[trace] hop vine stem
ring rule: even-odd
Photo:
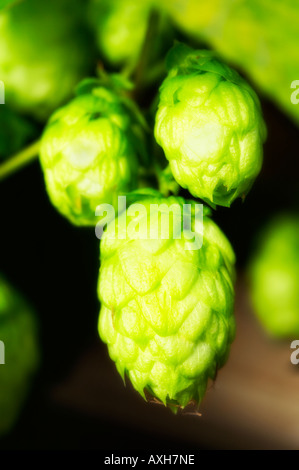
[[[159,22],[159,13],[154,9],[150,12],[149,16],[147,29],[142,47],[139,55],[139,59],[135,70],[134,77],[135,88],[134,91],[134,96],[137,101],[140,94],[144,89],[144,79],[149,63],[149,58],[151,50],[152,44],[153,39],[157,33],[157,30]]]
[[[0,166],[0,182],[2,181],[33,161],[38,158],[39,151],[40,145],[40,140],[38,140],[29,145],[29,146],[10,158],[2,164]]]
[[[165,69],[164,61],[158,61],[157,65],[150,66],[150,57],[153,41],[158,33],[160,14],[156,9],[152,9],[149,14],[147,28],[142,46],[136,64],[130,63],[123,69],[123,75],[127,78],[131,76],[135,86],[133,90],[130,94],[130,97],[138,103],[144,94],[146,88],[152,84],[156,80],[164,75]],[[159,190],[166,198],[170,193],[177,194],[179,191],[179,186],[171,176],[171,172],[169,168],[165,169],[162,168],[160,158],[155,156],[152,169],[147,168],[145,171],[147,176],[155,176]]]
[[[148,71],[149,54],[150,54],[152,44],[152,40],[157,32],[158,25],[159,21],[159,14],[156,10],[152,9],[149,14],[148,18],[147,27],[141,49],[137,56],[132,57],[124,67],[121,72],[124,77],[130,79],[134,82],[135,86],[134,92],[134,96],[140,93],[144,88],[145,78],[145,72],[152,72],[152,70]],[[155,79],[156,74],[160,72],[160,67],[157,73],[155,66],[153,76]]]

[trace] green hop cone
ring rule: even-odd
[[[249,268],[250,294],[254,310],[261,323],[269,334],[275,337],[293,338],[299,334],[299,292],[298,288],[299,270],[299,217],[292,215],[281,215],[270,222],[261,236]]]
[[[234,253],[230,244],[216,224],[204,213],[203,218],[197,220],[195,215],[202,206],[175,196],[168,197],[150,196],[138,199],[137,206],[132,205],[118,217],[115,224],[111,222],[104,233],[101,243],[101,264],[98,291],[101,307],[99,319],[99,335],[108,346],[110,356],[122,377],[128,376],[136,390],[145,398],[145,391],[174,410],[185,407],[191,400],[199,403],[204,396],[209,378],[215,378],[217,369],[223,366],[228,357],[230,345],[234,337],[235,323],[233,314],[234,294]],[[182,219],[183,204],[189,204],[189,214],[192,218]],[[200,241],[200,235],[203,231],[202,247]],[[193,241],[190,235],[190,226],[193,233]],[[172,214],[168,220],[168,213]]]
[[[176,181],[184,188],[188,189],[192,195],[210,203],[229,207],[237,197],[245,197],[260,171],[262,163],[262,145],[266,137],[266,129],[262,116],[260,104],[257,96],[250,86],[240,77],[238,73],[219,61],[211,51],[194,50],[182,44],[177,44],[169,53],[167,59],[168,74],[160,89],[160,97],[155,126],[155,136],[165,153]]]
[[[5,83],[6,101],[18,111],[30,114],[39,119],[43,120],[49,116],[52,111],[63,103],[72,95],[73,89],[80,80],[89,73],[94,56],[91,45],[89,32],[83,20],[85,8],[83,1],[59,0],[44,1],[36,0],[24,0],[0,13],[0,79]]]
[[[78,88],[79,95],[68,104],[55,112],[50,119],[42,136],[40,152],[40,160],[45,177],[48,194],[54,206],[75,225],[96,225],[97,220],[95,213],[97,206],[104,203],[112,205],[116,208],[118,195],[127,193],[137,187],[139,163],[145,160],[145,148],[143,144],[144,133],[142,117],[132,101],[126,98],[108,86],[101,86],[97,80],[86,79]],[[117,76],[111,78],[118,80]]]
[[[0,385],[0,435],[9,432],[15,423],[23,404],[29,390],[33,375],[36,371],[40,362],[38,341],[37,340],[37,330],[36,319],[31,309],[19,295],[7,282],[0,278]],[[4,353],[4,365],[3,362],[3,351]]]

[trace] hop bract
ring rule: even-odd
[[[160,98],[158,111],[156,115],[155,136],[158,143],[162,146],[176,180],[183,188],[187,188],[193,196],[201,198],[208,202],[228,207],[237,197],[245,198],[261,168],[262,162],[262,145],[267,135],[258,98],[250,86],[233,70],[216,59],[213,53],[209,51],[194,50],[180,43],[169,52],[167,63],[169,72],[160,89]]]
[[[6,101],[18,111],[27,113],[42,120],[48,117],[52,111],[68,99],[71,95],[76,84],[89,72],[93,58],[90,35],[83,21],[85,4],[80,0],[53,0],[49,1],[31,0],[25,0],[16,4],[0,13],[0,78],[5,84]]]
[[[127,375],[138,392],[145,398],[145,391],[175,410],[179,406],[184,407],[191,401],[200,402],[206,390],[208,378],[214,378],[217,370],[226,362],[235,329],[235,322],[233,314],[234,292],[234,255],[231,245],[216,224],[205,213],[200,221],[195,218],[196,206],[188,202],[191,212],[190,225],[181,215],[187,201],[178,197],[161,198],[156,196],[139,200],[120,215],[115,224],[111,222],[104,233],[101,243],[101,263],[98,292],[102,305],[99,320],[99,332],[103,341],[108,344],[109,353],[122,377]],[[199,235],[203,232],[202,242],[195,246],[190,233]]]
[[[280,337],[295,338],[299,333],[299,291],[298,287],[299,271],[299,217],[294,215],[280,215],[270,222],[262,234],[250,265],[249,273],[250,283],[250,292],[254,310],[267,332],[273,336]]]
[[[39,365],[40,359],[39,348],[37,338],[37,329],[36,320],[33,312],[15,290],[1,277],[0,280],[0,386],[0,435],[10,431],[14,424],[18,416],[29,389],[33,375]],[[4,365],[3,362],[3,351],[4,353]]]
[[[45,177],[48,194],[54,206],[73,223],[79,225],[96,225],[95,211],[98,205],[105,203],[116,206],[118,195],[135,189],[137,184],[137,175],[142,145],[142,125],[138,120],[137,111],[131,101],[123,100],[119,94],[105,86],[97,86],[85,92],[85,87],[83,82],[83,92],[64,107],[55,112],[50,119],[42,137],[40,153],[40,158]]]

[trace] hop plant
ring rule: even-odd
[[[266,331],[271,335],[277,337],[287,337],[292,338],[299,334],[299,292],[298,288],[299,270],[299,217],[292,215],[281,215],[270,222],[262,234],[250,265],[249,271],[250,289],[250,293],[254,310]]]
[[[228,206],[238,197],[245,197],[260,171],[262,163],[262,145],[266,137],[266,128],[262,117],[260,104],[257,96],[250,86],[233,70],[218,60],[211,51],[194,50],[182,44],[178,44],[170,51],[167,61],[168,74],[160,89],[160,98],[155,125],[155,138],[164,151],[175,179],[183,188],[187,188],[193,196],[198,197],[209,203]]]
[[[5,364],[0,362],[0,435],[8,432],[14,425],[20,411],[29,389],[33,375],[36,371],[39,364],[39,348],[37,338],[37,328],[35,316],[30,308],[15,290],[1,277],[0,280],[0,340],[4,345],[5,357]]]
[[[138,183],[137,177],[139,162],[146,160],[146,154],[143,142],[145,125],[139,112],[132,101],[126,98],[108,86],[101,85],[97,80],[87,79],[78,87],[78,95],[68,104],[55,112],[50,119],[42,137],[40,151],[40,160],[45,177],[48,194],[54,206],[75,225],[95,225],[97,221],[95,214],[96,207],[103,203],[110,204],[116,207],[118,195],[128,192],[136,188]]]
[[[90,35],[83,21],[84,11],[84,4],[81,0],[74,2],[70,0],[54,0],[43,2],[39,0],[24,0],[1,12],[0,17],[0,78],[5,84],[6,100],[18,111],[27,113],[43,121],[53,111],[70,97],[76,84],[89,72],[93,58]]]
[[[99,319],[99,333],[102,340],[107,343],[111,359],[115,361],[118,372],[124,378],[125,374],[129,377],[135,389],[145,398],[145,391],[174,410],[178,407],[184,407],[191,401],[200,402],[205,393],[209,376],[213,379],[217,371],[226,361],[235,330],[235,322],[233,314],[234,292],[234,253],[230,244],[216,224],[204,213],[202,220],[196,218],[197,206],[179,197],[164,198],[150,195],[139,200],[138,206],[132,205],[118,217],[117,221],[108,225],[101,242],[101,264],[98,291],[101,307]],[[181,215],[185,204],[191,206],[189,224]],[[203,233],[202,244],[194,239]]]

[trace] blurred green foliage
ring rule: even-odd
[[[259,239],[249,267],[250,290],[252,301],[256,314],[267,331],[273,336],[293,338],[299,334],[299,215],[285,215],[276,216],[265,228]]]
[[[36,371],[40,363],[40,359],[36,318],[32,310],[20,295],[0,276],[0,340],[4,343],[5,351],[5,363],[0,365],[0,435],[9,431],[15,423],[30,387],[33,375]]]
[[[151,0],[143,0],[141,3],[134,0],[93,0],[91,3],[91,9],[90,16],[95,29],[97,44],[102,55],[111,63],[115,65],[123,64],[127,61],[138,57],[146,33],[148,20],[151,7]]]
[[[11,155],[16,152],[24,145],[30,140],[36,137],[37,131],[36,126],[24,118],[16,114],[12,111],[5,105],[0,105],[0,161]]]
[[[19,112],[28,114],[42,120],[46,119],[50,113],[70,97],[78,81],[91,71],[95,60],[93,52],[93,40],[87,27],[86,12],[86,5],[84,1],[78,0],[74,2],[70,0],[51,0],[51,2],[42,2],[38,0],[25,0],[0,13],[0,78],[5,85],[6,102]]]
[[[18,1],[21,1],[19,0],[0,0],[0,10],[12,5]]]

